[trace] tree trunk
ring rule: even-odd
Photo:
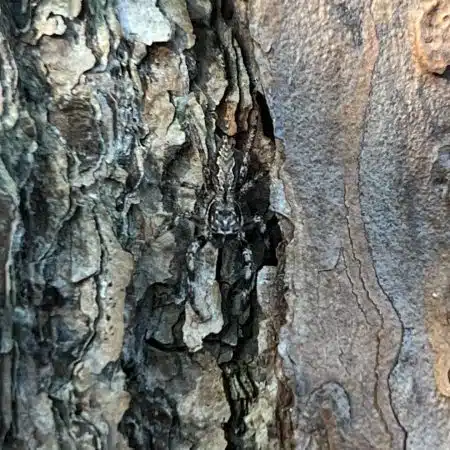
[[[412,449],[447,449],[449,445],[450,348],[448,312],[450,255],[449,249],[450,97],[449,3],[442,1],[335,1],[269,2],[265,0],[117,0],[25,1],[0,4],[0,257],[2,266],[0,332],[0,447],[6,449]]]

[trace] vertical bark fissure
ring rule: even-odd
[[[444,150],[448,137],[448,57],[443,37],[448,31],[448,6],[443,2],[406,9],[400,1],[270,3],[258,0],[36,0],[0,4],[0,250],[0,404],[0,447],[13,450],[25,448],[72,449],[254,449],[362,447],[443,448],[448,378],[444,289],[438,286],[445,277],[445,256],[435,280],[429,263],[448,241],[445,230],[448,154]],[[245,223],[238,233],[214,233],[220,214],[224,229],[237,218]],[[274,122],[283,130],[288,161],[274,135]],[[427,332],[431,333],[437,361],[427,354]],[[423,328],[422,295],[430,313]],[[284,204],[292,193],[292,209]]]

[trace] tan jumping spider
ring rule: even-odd
[[[246,232],[257,225],[261,233],[265,232],[265,222],[260,216],[256,216],[247,222],[244,218],[239,201],[242,195],[253,185],[253,181],[246,181],[250,152],[254,144],[257,127],[257,115],[254,108],[250,113],[248,135],[242,150],[242,156],[238,171],[235,157],[236,149],[235,140],[225,135],[218,139],[217,151],[209,156],[210,164],[206,171],[204,191],[199,197],[198,210],[203,212],[197,219],[199,223],[197,238],[189,245],[186,256],[188,277],[187,282],[187,296],[192,308],[202,321],[207,320],[196,303],[194,286],[196,274],[196,259],[201,249],[210,241],[218,249],[237,241],[242,251],[243,269],[242,275],[245,281],[244,298],[248,296],[251,290],[255,271],[252,252],[249,247],[246,238]],[[192,145],[200,149],[201,142],[195,128],[191,127],[190,132]]]

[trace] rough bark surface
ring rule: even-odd
[[[446,69],[449,62],[449,3],[445,1],[306,1],[294,8],[291,2],[276,2],[269,9],[263,0],[252,2],[250,30],[256,42],[257,53],[268,102],[274,118],[276,133],[285,143],[286,157],[283,179],[288,186],[294,232],[287,250],[286,281],[288,286],[289,318],[281,338],[285,367],[290,372],[296,400],[296,440],[299,448],[361,449],[370,448],[420,449],[448,447],[449,426],[449,392],[448,311],[449,289],[449,123],[450,87]]]
[[[0,3],[0,265],[6,269],[0,272],[0,449],[448,449],[450,430],[449,226],[450,122],[449,47],[450,7],[447,1],[328,0],[269,2],[265,0],[44,0]],[[223,233],[236,226],[225,242]]]

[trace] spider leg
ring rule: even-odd
[[[190,244],[186,253],[187,277],[187,299],[190,305],[198,317],[200,317],[201,321],[209,320],[203,314],[198,307],[196,303],[195,294],[195,277],[196,261],[199,251],[205,246],[208,241],[205,236],[201,236]]]
[[[246,282],[250,281],[253,275],[253,254],[249,247],[246,244],[242,252],[244,263],[244,278]]]
[[[262,178],[266,175],[264,172],[260,172],[257,174],[251,179],[244,182],[241,186],[239,190],[239,195],[241,196],[245,195],[249,191],[254,188],[261,178]]]
[[[207,210],[208,206],[211,202],[214,197],[215,192],[201,192],[198,196],[199,200],[196,204],[193,211],[181,212],[176,212],[175,221],[176,225],[181,219],[193,221],[194,225],[201,230],[201,234],[203,238],[207,237],[207,233],[205,221],[205,217],[207,216]]]
[[[154,237],[155,239],[159,237],[170,230],[179,225],[181,220],[188,220],[194,222],[196,226],[201,226],[204,221],[199,215],[192,212],[175,212],[171,217],[166,218],[154,233]]]
[[[207,162],[208,156],[204,146],[199,132],[197,126],[193,123],[195,120],[191,114],[191,122],[189,122],[187,128],[191,145],[198,153],[203,166],[205,168]]]
[[[239,171],[238,180],[238,185],[243,186],[247,175],[248,169],[248,165],[250,157],[250,153],[254,145],[258,127],[258,112],[255,106],[250,112],[248,122],[248,135],[245,144],[242,149],[243,155],[242,163]]]
[[[246,241],[243,233],[239,236],[242,246],[243,268],[242,272],[243,274],[242,280],[240,283],[240,287],[238,296],[236,298],[237,302],[233,308],[235,314],[240,315],[245,309],[248,303],[249,297],[254,285],[254,280],[255,268],[253,254]]]
[[[244,231],[248,231],[256,227],[257,227],[260,233],[263,234],[265,233],[267,228],[266,226],[266,222],[265,218],[259,215],[255,215],[252,219],[244,224]]]

